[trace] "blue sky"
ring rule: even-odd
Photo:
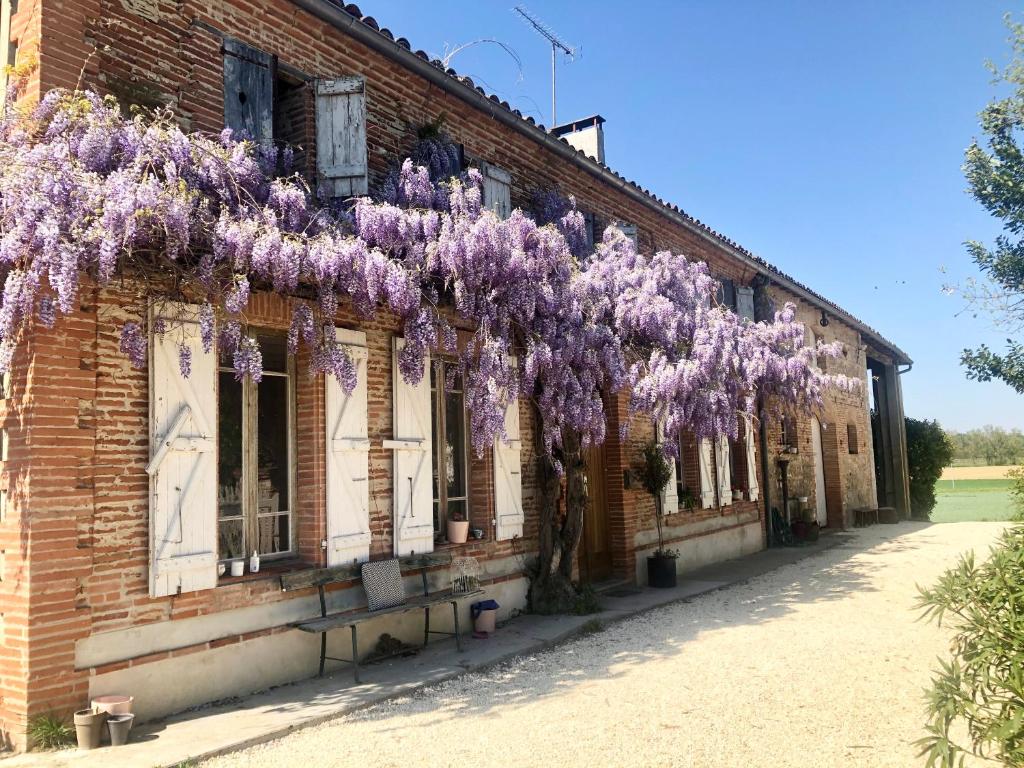
[[[1005,337],[986,316],[972,317],[959,297],[944,295],[942,286],[975,274],[961,244],[966,238],[991,239],[999,227],[967,194],[960,167],[964,149],[977,131],[977,114],[994,91],[983,61],[1005,61],[1009,51],[1002,15],[1013,6],[988,0],[836,3],[794,2],[534,2],[526,7],[583,52],[574,62],[559,61],[559,121],[600,113],[606,118],[606,159],[614,169],[675,203],[841,305],[902,347],[916,362],[903,381],[907,415],[939,419],[947,428],[964,429],[988,424],[1024,428],[1024,398],[1002,384],[967,381],[957,359],[962,349],[982,341],[998,346]],[[363,11],[417,47],[439,56],[457,45],[486,37],[500,40],[520,56],[522,69],[498,45],[476,45],[454,55],[451,66],[547,125],[550,121],[550,48],[510,10],[514,2],[394,0],[359,4]]]

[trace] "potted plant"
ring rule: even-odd
[[[452,512],[448,518],[447,523],[447,539],[449,543],[459,544],[467,542],[469,533],[469,520],[464,512]]]
[[[694,492],[688,487],[683,487],[679,495],[679,503],[684,510],[691,511],[696,507],[696,498]]]
[[[639,479],[644,488],[654,497],[655,517],[659,546],[652,555],[647,558],[648,585],[657,588],[669,588],[677,585],[676,562],[679,552],[665,548],[663,534],[663,514],[661,494],[671,478],[671,469],[660,447],[650,442],[643,450],[643,463],[638,474]]]

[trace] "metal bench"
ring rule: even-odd
[[[457,601],[484,593],[480,588],[457,593],[450,589],[429,593],[427,571],[431,568],[450,565],[451,558],[442,556],[418,555],[398,559],[401,572],[420,569],[423,594],[406,599],[402,604],[373,611],[366,609],[347,610],[328,614],[324,589],[328,584],[361,581],[360,564],[308,570],[284,574],[280,577],[282,591],[290,591],[313,587],[317,587],[320,606],[320,616],[289,624],[293,629],[321,635],[319,670],[319,676],[324,676],[326,659],[352,664],[355,682],[360,682],[357,629],[359,624],[382,615],[403,613],[419,610],[424,610],[424,648],[431,634],[455,636],[458,651],[462,650]],[[352,658],[348,659],[327,656],[327,632],[347,627],[351,630]],[[430,607],[449,603],[453,611],[454,633],[430,629]]]

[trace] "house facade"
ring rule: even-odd
[[[536,551],[537,525],[533,413],[526,402],[508,412],[505,428],[522,439],[476,455],[468,445],[461,392],[444,388],[446,360],[430,359],[422,385],[411,388],[395,371],[401,326],[385,312],[368,323],[343,304],[338,311],[339,337],[360,364],[359,386],[347,396],[333,380],[309,376],[305,351],[289,358],[284,343],[293,301],[255,290],[244,315],[261,340],[266,374],[261,383],[239,382],[214,355],[195,350],[192,375],[184,380],[160,336],[151,339],[149,370],[134,369],[118,348],[120,323],[162,313],[186,324],[195,321],[195,306],[146,307],[139,288],[128,282],[82,290],[79,309],[49,330],[38,328],[20,349],[0,402],[4,434],[0,482],[0,726],[6,743],[21,749],[33,714],[78,709],[93,695],[131,692],[141,720],[315,674],[318,639],[289,629],[287,623],[314,616],[319,607],[313,590],[281,593],[281,573],[431,550],[476,559],[484,588],[508,616],[526,608],[528,558]],[[757,551],[772,543],[770,509],[786,515],[801,496],[829,529],[849,527],[856,509],[889,505],[906,517],[908,505],[900,375],[908,356],[861,321],[700,222],[609,169],[603,154],[603,120],[596,116],[547,131],[347,6],[324,0],[201,3],[136,0],[3,0],[1,32],[9,42],[9,61],[27,72],[26,101],[55,87],[88,87],[145,108],[167,107],[188,130],[218,132],[226,125],[263,140],[296,145],[298,168],[342,197],[373,192],[413,146],[418,128],[438,121],[485,178],[485,203],[501,215],[528,204],[536,187],[553,187],[575,196],[594,233],[615,222],[646,251],[669,249],[706,262],[723,283],[721,299],[751,319],[763,319],[786,300],[797,303],[800,318],[821,340],[843,342],[844,356],[825,364],[864,382],[860,395],[828,395],[823,411],[742,423],[738,440],[698,441],[684,437],[665,498],[667,545],[680,550],[680,570]],[[652,500],[632,477],[642,446],[655,438],[655,425],[634,420],[625,440],[617,439],[627,403],[623,394],[608,396],[609,441],[587,454],[589,502],[577,567],[582,582],[644,581],[644,559],[657,545]],[[382,632],[412,642],[422,633],[418,615],[382,617],[361,633],[368,654]],[[363,591],[354,583],[327,592],[333,610],[364,605]],[[446,543],[445,522],[463,515],[479,535],[463,545]],[[260,571],[232,577],[229,564],[260,552]],[[451,577],[447,568],[434,568],[427,577],[440,587]],[[341,637],[331,639],[330,655],[345,655]]]

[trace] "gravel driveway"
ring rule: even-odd
[[[972,548],[983,554],[1003,526],[997,523],[962,523],[929,526],[905,523],[861,530],[852,541],[752,581],[636,617],[558,647],[485,672],[471,674],[420,693],[203,764],[203,768],[279,766],[516,766],[814,766],[900,766],[922,766],[911,742],[922,735],[922,694],[937,656],[947,652],[946,631],[914,620],[915,583],[931,583],[961,552]]]

